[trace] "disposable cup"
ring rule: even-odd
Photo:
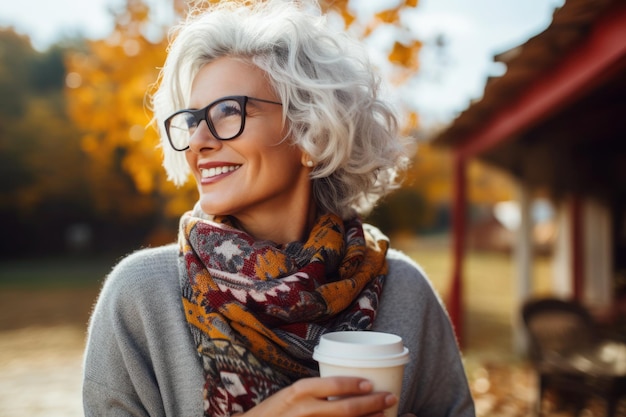
[[[403,345],[402,338],[393,334],[368,331],[345,331],[324,334],[314,350],[313,358],[319,363],[320,376],[352,376],[365,378],[371,381],[375,391],[386,391],[395,394],[399,400],[401,393],[404,368],[409,359],[408,349]],[[385,417],[397,417],[398,405],[392,407],[385,410]]]

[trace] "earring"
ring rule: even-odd
[[[307,167],[313,167],[314,165],[313,161],[309,160],[306,163]]]

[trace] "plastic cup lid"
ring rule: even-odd
[[[319,343],[314,350],[313,357],[316,361],[332,365],[352,367],[366,367],[370,368],[403,365],[409,362],[409,353],[407,348],[403,346],[402,338],[394,334],[368,331],[345,331],[324,334],[320,339]]]

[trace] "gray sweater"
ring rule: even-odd
[[[174,244],[162,247],[138,251],[123,259],[113,270],[106,280],[91,319],[84,363],[83,399],[85,416],[148,416],[199,417],[203,415],[203,373],[182,308],[177,263],[178,249]],[[400,414],[413,413],[421,417],[436,416],[474,416],[474,408],[456,341],[446,312],[420,268],[405,255],[393,250],[388,253],[389,273],[385,282],[378,315],[373,330],[393,333],[402,337],[412,359],[405,369],[402,394],[399,409]]]

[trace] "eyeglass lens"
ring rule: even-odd
[[[170,121],[168,134],[174,148],[181,150],[188,147],[190,139],[202,121],[206,120],[212,133],[219,139],[224,140],[231,139],[239,135],[242,129],[243,119],[243,113],[242,104],[238,101],[234,99],[226,99],[215,103],[204,109],[183,111],[171,117]]]

